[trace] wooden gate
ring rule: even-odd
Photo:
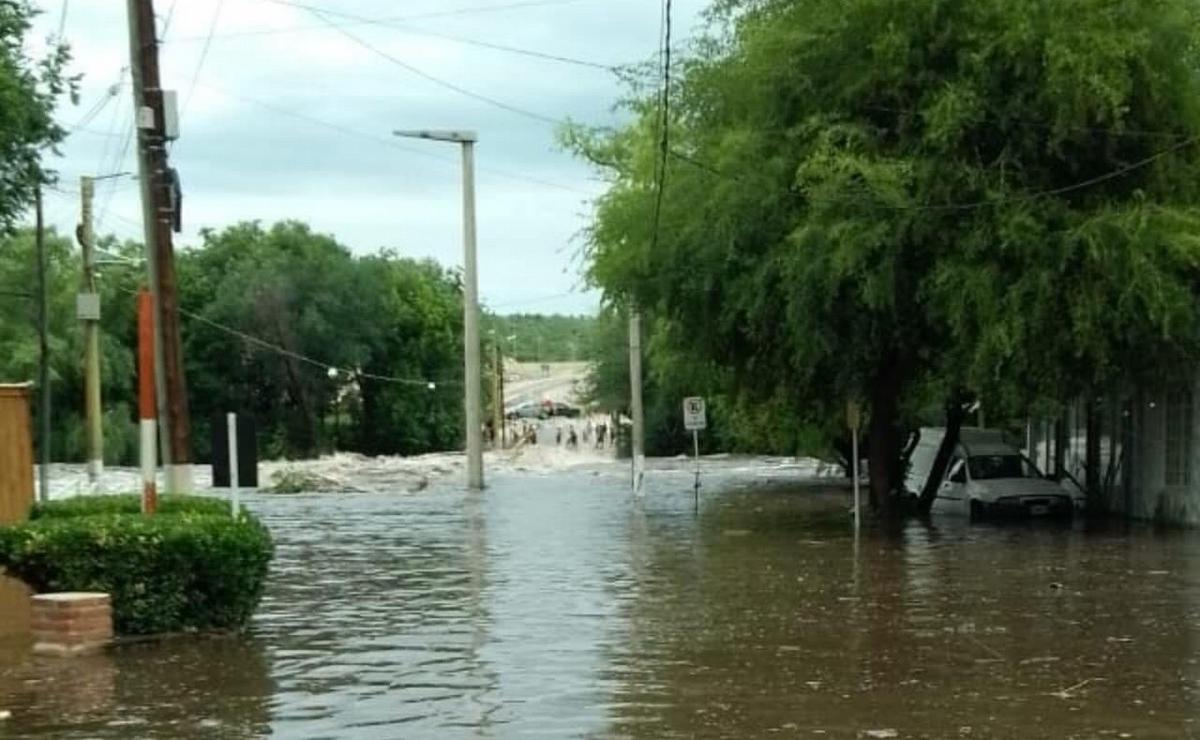
[[[33,462],[29,402],[30,386],[0,385],[0,525],[24,521],[27,517],[34,498]]]

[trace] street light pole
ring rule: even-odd
[[[394,131],[395,136],[456,143],[462,146],[463,180],[464,293],[464,396],[466,424],[467,481],[469,488],[483,489],[481,381],[481,368],[479,326],[474,171],[474,145],[478,138],[474,131],[409,131]]]

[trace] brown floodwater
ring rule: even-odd
[[[416,494],[251,496],[250,505],[272,529],[279,547],[266,598],[247,635],[170,640],[126,645],[73,661],[33,659],[19,640],[0,640],[1,737],[257,737],[449,738],[466,737],[727,738],[790,737],[885,738],[1200,738],[1200,533],[1113,525],[1016,523],[994,527],[951,518],[909,523],[900,531],[850,534],[846,493],[799,482],[783,471],[728,461],[710,464],[697,512],[686,464],[651,474],[645,499],[630,497],[621,466],[496,477],[483,495],[436,485]]]

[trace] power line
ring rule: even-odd
[[[493,5],[471,6],[448,10],[368,19],[360,17],[356,20],[350,20],[346,25],[379,25],[388,23],[487,13],[516,9],[562,5],[576,3],[583,0],[525,0],[521,2],[512,2]],[[295,27],[230,32],[219,34],[216,38],[232,38],[277,35],[322,30],[325,26],[293,26]],[[297,2],[286,2],[282,0],[262,0],[266,2],[307,10],[313,7]],[[175,43],[202,41],[205,36],[178,37]],[[319,11],[326,12],[332,15],[345,16],[341,11],[328,10],[324,8],[315,8]]]
[[[64,38],[65,28],[67,22],[69,6],[69,0],[63,0],[60,15],[57,34],[57,38],[60,42]]]
[[[661,212],[665,190],[670,149],[670,105],[671,69],[672,0],[664,0],[663,9],[663,24],[664,28],[662,41],[663,77],[661,100],[661,131],[659,159],[656,177],[656,191],[651,236],[651,253],[657,250],[661,220]]]
[[[458,160],[450,156],[442,155],[419,148],[406,146],[390,138],[363,131],[326,120],[216,87],[209,83],[200,82],[200,85],[240,102],[258,107],[317,126],[329,129],[350,136],[371,141],[395,149],[430,159],[457,165]],[[478,171],[505,178],[540,185],[545,187],[588,195],[587,191],[564,184],[518,173],[489,167],[478,167]]]
[[[419,77],[464,96],[483,102],[497,108],[519,115],[546,123],[558,125],[561,120],[527,109],[506,103],[497,99],[471,90],[431,74],[375,46],[348,30],[331,21],[319,10],[306,8],[310,14],[324,22],[330,28],[341,34],[369,51]],[[273,2],[283,2],[283,0],[269,0]]]
[[[184,101],[180,114],[181,119],[186,112],[193,96],[203,67],[211,48],[214,35],[218,26],[225,0],[218,0],[211,21],[208,32],[193,74],[188,93]]]
[[[240,339],[246,342],[275,353],[327,371],[333,370],[342,375],[404,385],[424,387],[434,391],[440,386],[452,386],[461,385],[461,381],[453,380],[434,381],[427,379],[404,378],[365,372],[358,369],[345,368],[321,361],[286,348],[182,308],[179,308],[180,314],[198,322]],[[127,294],[137,296],[137,291],[121,288]]]

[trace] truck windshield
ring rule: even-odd
[[[998,454],[996,455],[983,455],[971,456],[968,461],[970,475],[973,480],[980,480],[1010,478],[1038,478],[1042,477],[1038,469],[1023,456],[1016,454]]]

